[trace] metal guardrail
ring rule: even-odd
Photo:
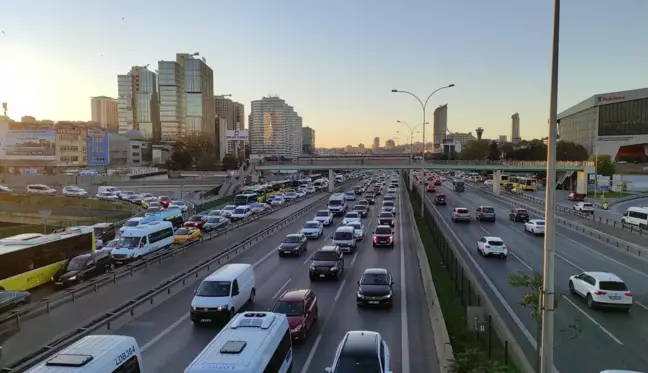
[[[501,166],[503,171],[508,168],[523,167],[546,167],[546,161],[501,161],[479,160],[437,160],[431,161],[416,160],[407,155],[401,156],[383,156],[347,157],[341,156],[319,157],[301,157],[292,159],[276,160],[264,160],[256,165],[261,166],[284,165],[322,165],[339,163],[359,165],[388,164],[421,164],[421,167],[438,165],[451,166]],[[579,162],[575,161],[561,161],[556,163],[558,167],[572,167],[577,168],[594,167],[594,162],[590,161]]]
[[[161,294],[170,295],[173,287],[179,284],[186,285],[187,280],[196,280],[204,270],[210,271],[242,252],[248,249],[258,242],[266,238],[311,210],[329,197],[328,193],[322,193],[324,195],[293,214],[267,227],[255,234],[240,241],[189,270],[173,276],[153,289],[148,290],[105,313],[96,317],[82,327],[54,339],[39,350],[12,363],[7,368],[3,368],[0,372],[20,372],[32,366],[51,354],[105,326],[110,330],[111,322],[119,318],[126,313],[134,314],[137,307],[145,304],[149,305],[154,303],[154,298]],[[80,295],[97,291],[103,286],[114,283],[120,278],[130,276],[137,271],[148,267],[149,264],[181,254],[199,241],[195,241],[184,245],[177,247],[141,261],[128,265],[120,271],[120,275],[112,273],[87,283],[60,297],[57,303],[46,302],[36,309],[29,312],[33,315],[51,311],[53,305],[58,306],[76,300],[76,294]],[[200,243],[214,239],[236,228],[232,227],[200,241]],[[15,315],[9,320],[13,320],[19,324],[24,319],[25,315]],[[303,201],[299,200],[284,205],[280,208],[272,209],[273,212]],[[236,227],[247,224],[259,218],[247,220]],[[336,188],[338,190],[347,186],[346,183]]]

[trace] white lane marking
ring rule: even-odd
[[[140,348],[141,352],[143,353],[153,345],[163,338],[172,331],[189,318],[189,313],[188,312],[153,338]]]
[[[397,222],[399,234],[399,241],[397,247],[400,251],[400,288],[401,320],[401,359],[402,363],[401,369],[401,373],[410,373],[410,357],[408,321],[406,275],[404,246],[403,242],[403,227],[402,220],[399,218]],[[402,206],[400,201],[403,197],[401,192],[401,199],[399,199],[398,208],[399,216],[403,217]],[[417,224],[414,220],[411,224]]]
[[[273,247],[268,253],[254,263],[253,266],[255,268],[262,263],[267,260],[270,256],[274,255],[278,255],[276,251]]]
[[[358,256],[358,253],[357,252],[355,253],[354,254],[350,264],[350,267],[353,267]]]
[[[634,303],[646,310],[648,310],[648,306],[645,305],[637,301],[634,301]]]
[[[334,303],[338,301],[341,296],[341,294],[345,284],[346,284],[346,278],[342,281],[341,285],[338,290],[334,298]],[[346,268],[345,271],[346,273]]]
[[[609,331],[599,323],[591,316],[588,314],[565,295],[562,295],[562,298],[566,300],[569,303],[587,318],[594,324],[603,332],[606,334],[619,345],[623,345],[623,343]]]
[[[277,291],[272,297],[273,300],[278,298],[281,294],[291,282],[291,280],[290,278],[286,280],[286,281]]]

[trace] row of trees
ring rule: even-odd
[[[542,140],[535,139],[528,141],[524,140],[517,144],[490,142],[483,140],[473,140],[463,145],[461,151],[458,155],[460,159],[467,160],[482,160],[484,159],[497,160],[501,159],[514,160],[537,161],[546,160],[547,154],[547,147]],[[566,141],[558,141],[557,146],[557,152],[556,156],[558,161],[584,161],[588,159],[589,155],[587,151],[582,145]]]
[[[166,163],[166,167],[171,170],[186,170],[193,169],[202,171],[221,170],[228,170],[237,169],[245,159],[238,159],[235,155],[227,154],[221,161],[215,154],[215,150],[211,142],[205,136],[191,135],[187,135],[177,141],[173,147],[171,157]],[[246,156],[249,156],[249,149],[246,148]]]

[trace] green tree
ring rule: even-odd
[[[215,170],[217,166],[218,161],[217,158],[211,155],[205,153],[200,155],[196,164],[196,167],[198,170],[205,171]]]
[[[486,158],[489,152],[489,145],[487,141],[481,140],[471,140],[462,146],[461,153],[461,158],[464,160],[482,160]]]
[[[612,176],[615,172],[615,167],[613,163],[610,155],[593,155],[589,157],[590,161],[596,162],[596,170],[597,174],[600,174],[604,176]]]
[[[509,142],[499,144],[499,148],[502,155],[505,159],[513,159],[510,157],[513,157],[515,149],[513,144]]]
[[[171,160],[177,165],[177,169],[184,170],[190,168],[193,164],[193,158],[191,154],[186,150],[175,150],[171,155]]]
[[[230,170],[237,169],[238,167],[238,161],[236,157],[234,155],[230,154],[226,154],[222,160],[222,162],[221,162],[223,166],[226,170]]]
[[[588,159],[588,152],[583,145],[572,142],[559,140],[557,143],[556,148],[557,152],[556,156],[558,161],[584,161]]]
[[[488,151],[488,159],[493,161],[498,160],[501,158],[501,153],[497,142],[493,141],[489,144]]]

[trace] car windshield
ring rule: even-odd
[[[179,206],[185,206],[186,204],[182,201],[172,201],[173,204]]]
[[[538,226],[544,226],[545,224],[545,222],[543,221],[535,221],[534,224]]]
[[[303,315],[303,302],[299,302],[279,301],[275,306],[271,312],[283,314],[287,316],[299,316]]]
[[[211,224],[218,223],[221,221],[220,217],[213,217],[208,219],[207,223],[213,223]]]
[[[617,291],[628,291],[628,289],[625,283],[616,281],[601,281],[600,283],[599,281],[599,286],[600,290]]]
[[[466,209],[457,209],[457,211],[456,209],[457,213],[466,214],[468,213],[468,210]]]
[[[363,211],[365,210],[365,206],[363,205],[358,205],[354,207],[354,210],[359,211]]]
[[[198,222],[202,220],[203,219],[202,216],[196,215],[198,216],[193,216],[188,219],[188,221],[193,222]]]
[[[264,205],[260,203],[254,203],[250,205],[253,209],[254,208],[264,207]]]
[[[306,228],[318,228],[319,226],[319,224],[317,223],[311,222],[313,223],[305,223],[303,227]]]
[[[301,240],[302,239],[298,236],[286,236],[283,241],[285,243],[299,243]]]
[[[435,198],[442,200],[446,198],[445,195],[439,195]]]
[[[488,240],[488,244],[492,246],[503,246],[504,244],[505,243],[500,240]]]
[[[362,225],[359,223],[352,223],[347,226],[349,226],[354,228],[354,230],[358,230],[362,229]]]
[[[387,275],[383,274],[365,274],[362,278],[360,282],[361,285],[388,285],[388,279]]]
[[[213,215],[220,216],[222,214],[222,210],[213,210],[211,211],[210,211],[208,215],[210,215],[215,216]]]
[[[374,234],[385,235],[391,234],[391,229],[387,227],[377,227]]]
[[[368,203],[368,201],[364,200],[362,200],[358,202],[357,205],[360,206],[367,205]]]
[[[335,367],[335,373],[381,373],[381,369],[378,361],[377,356],[346,356],[342,355],[338,360]]]
[[[592,207],[594,206],[590,203],[584,203],[583,206],[586,207]]]
[[[527,210],[521,209],[519,209],[518,212],[520,214],[526,214],[527,212]]]
[[[175,234],[178,235],[187,235],[191,233],[193,231],[185,228],[181,228],[177,230],[176,230]]]
[[[351,232],[335,232],[334,235],[333,239],[336,240],[350,240],[354,237],[353,236]]]
[[[227,281],[203,281],[200,285],[196,292],[196,296],[207,297],[226,297],[230,295],[230,291],[231,283]]]
[[[379,218],[386,219],[392,219],[393,217],[394,216],[390,213],[381,213],[379,217]]]
[[[351,219],[355,219],[359,218],[359,215],[356,213],[348,213],[345,218]]]
[[[394,203],[392,202],[384,202],[383,205],[383,207],[394,207]]]
[[[319,211],[316,216],[323,217],[327,217],[329,216],[329,212],[327,211]]]
[[[235,206],[227,206],[222,210],[229,211],[233,210],[237,207]]]
[[[233,213],[236,214],[244,214],[246,213],[246,209],[244,208],[239,208],[235,209]]]
[[[137,220],[128,220],[130,221],[126,221],[123,225],[125,227],[133,227],[139,225],[139,221]]]
[[[319,251],[321,252],[316,252],[314,256],[313,255],[313,260],[318,261],[333,261],[337,260],[337,254],[334,252],[323,252]]]
[[[70,259],[66,267],[67,272],[68,271],[77,271],[83,269],[89,258],[88,254],[87,255],[80,256]]]
[[[123,248],[136,248],[140,246],[141,237],[123,237],[119,239],[118,247]]]
[[[482,210],[483,213],[493,213],[495,212],[494,208],[490,207],[483,207]]]
[[[330,205],[328,206],[337,206],[342,205],[343,202],[339,200],[330,200],[328,204]]]

